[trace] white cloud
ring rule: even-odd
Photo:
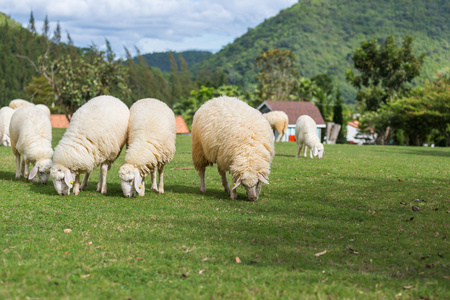
[[[28,24],[32,10],[38,32],[42,30],[44,20],[47,15],[50,23],[52,33],[56,27],[56,22],[59,21],[63,34],[63,40],[66,40],[66,30],[70,35],[76,46],[83,47],[94,43],[100,47],[104,46],[105,38],[109,40],[116,54],[120,56],[124,55],[123,45],[133,53],[135,45],[144,53],[172,50],[179,51],[194,49],[200,50],[217,51],[246,32],[249,27],[255,27],[266,19],[276,15],[280,10],[289,7],[297,2],[296,0],[227,0],[125,0],[0,0],[0,11],[10,16],[14,20],[20,22],[25,28]]]

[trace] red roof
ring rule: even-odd
[[[69,124],[68,120],[64,114],[52,114],[50,117],[51,123],[53,128],[67,128]],[[182,116],[176,116],[175,118],[176,122],[177,132],[179,134],[189,134],[189,130]]]
[[[271,111],[281,111],[285,112],[288,116],[290,125],[295,125],[298,118],[302,115],[307,115],[311,117],[315,121],[317,125],[325,125],[325,122],[318,108],[311,102],[289,101],[264,101],[257,109],[263,113]]]

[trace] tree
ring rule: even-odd
[[[296,94],[298,73],[294,67],[295,59],[294,54],[289,50],[272,49],[262,53],[257,57],[257,64],[260,69],[260,75],[257,77],[258,81],[257,95],[261,101],[269,100],[276,101],[288,101]]]
[[[42,35],[47,38],[49,37],[49,29],[50,29],[49,25],[48,16],[46,15],[44,22],[42,31]]]
[[[36,33],[35,20],[33,15],[33,11],[31,11],[30,16],[28,28],[30,32],[35,33]]]
[[[339,86],[336,93],[336,98],[334,107],[333,108],[333,122],[341,125],[341,128],[338,135],[337,139],[337,143],[342,143],[345,141],[344,132],[345,128],[344,124],[343,111],[341,93]]]
[[[346,76],[348,82],[358,89],[356,99],[363,106],[363,110],[374,111],[378,109],[381,105],[398,96],[405,96],[411,88],[411,83],[420,73],[426,55],[423,53],[416,57],[412,52],[412,46],[413,38],[410,36],[405,36],[401,47],[398,47],[394,38],[391,34],[380,46],[375,40],[361,42],[361,47],[356,49],[353,53],[352,58],[354,62],[354,67],[359,71],[357,76],[352,70],[348,70]]]

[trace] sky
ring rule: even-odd
[[[109,41],[115,54],[119,57],[125,57],[125,46],[132,55],[136,55],[136,48],[143,54],[168,51],[203,50],[216,52],[247,32],[248,28],[254,28],[265,20],[278,14],[280,10],[287,8],[295,4],[299,0],[0,0],[0,11],[22,24],[23,28],[28,26],[32,10],[37,32],[41,34],[46,15],[50,24],[50,37],[52,37],[58,20],[62,31],[62,41],[67,43],[67,32],[77,47],[87,47],[94,44],[101,50],[105,50],[105,39]]]

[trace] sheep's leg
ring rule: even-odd
[[[138,196],[139,196],[143,197],[145,194],[145,181],[144,183],[145,178],[143,178],[141,184],[141,189],[139,193],[138,192]]]
[[[21,174],[24,175],[25,169],[25,159],[26,161],[25,157],[22,157],[21,166]]]
[[[102,194],[106,194],[107,192],[107,181],[106,183],[107,174],[109,167],[109,165],[105,163],[101,165],[101,177],[100,175],[101,181],[99,181],[100,187],[100,191]]]
[[[310,158],[313,158],[312,149],[310,147]]]
[[[304,148],[304,157],[307,157],[307,150],[308,148],[305,143]]]
[[[205,181],[205,172],[206,166],[202,166],[198,172],[198,173],[200,180],[200,188],[201,192],[205,193],[206,192]]]
[[[237,198],[237,189],[235,188],[231,190],[231,193],[230,198],[234,200],[238,199]],[[234,188],[236,186],[236,182],[233,178],[232,183]]]
[[[158,192],[160,193],[164,193],[164,183],[163,179],[164,175],[164,170],[165,166],[163,165],[159,167],[158,171],[159,175],[158,188]]]
[[[83,181],[80,187],[80,190],[84,190],[86,188],[88,181],[88,179],[90,175],[90,173],[86,173],[83,178]]]
[[[283,136],[283,132],[282,134],[279,130],[278,132],[279,134],[277,138],[276,142],[280,142]]]
[[[299,158],[299,156],[300,156],[303,145],[302,143],[298,143],[298,149],[296,157]]]
[[[24,159],[23,162],[25,162],[24,167],[24,171],[23,175],[26,182],[28,182],[29,170],[29,163],[28,159]]]
[[[16,171],[15,178],[18,179],[20,178],[21,172],[21,159],[20,154],[17,154],[16,157]]]
[[[101,192],[102,182],[103,174],[102,176],[102,172],[100,169],[99,179],[96,190],[97,192]]]
[[[226,174],[227,173],[223,171],[219,168],[218,167],[218,171],[220,175],[222,180],[222,184],[225,190],[228,194],[230,194],[230,190]]]
[[[153,170],[152,168],[151,175],[151,179],[152,183],[151,190],[154,192],[158,192],[157,182],[156,171],[157,173],[156,166]]]
[[[78,195],[80,191],[80,174],[76,174],[75,179],[75,181],[73,185],[73,193],[74,195]]]

